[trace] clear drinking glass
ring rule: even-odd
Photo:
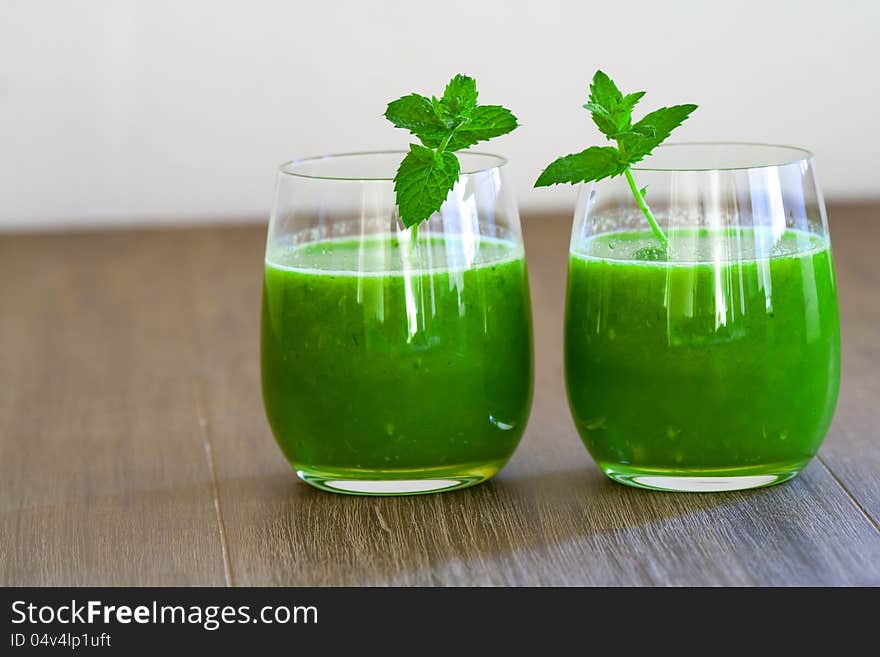
[[[460,154],[463,174],[440,210],[415,230],[404,228],[398,217],[392,178],[405,152],[375,152],[328,156],[289,162],[280,167],[267,241],[262,312],[261,358],[263,394],[267,417],[279,445],[299,477],[318,488],[346,493],[384,495],[425,493],[457,489],[482,482],[497,473],[513,453],[525,429],[532,399],[533,366],[530,300],[519,217],[503,157],[476,153]]]
[[[645,200],[670,244],[665,251],[623,177],[582,185],[575,215],[570,250],[565,333],[566,382],[571,411],[579,434],[601,469],[615,481],[645,488],[682,491],[736,490],[779,483],[795,476],[816,453],[830,424],[838,393],[840,348],[838,308],[826,215],[810,152],[793,147],[740,143],[697,143],[663,146],[632,170],[638,188],[646,187]]]

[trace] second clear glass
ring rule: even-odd
[[[663,146],[633,170],[637,189],[645,188],[646,199],[670,245],[665,250],[623,177],[582,185],[571,238],[565,333],[566,380],[570,406],[578,432],[597,463],[609,477],[625,484],[661,490],[708,491],[743,489],[778,483],[794,477],[816,453],[830,424],[837,398],[840,369],[840,337],[836,290],[825,210],[810,154],[800,149],[771,145],[718,143]]]

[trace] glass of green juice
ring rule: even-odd
[[[798,148],[746,143],[697,143],[662,146],[631,170],[669,247],[663,246],[623,176],[581,186],[570,247],[565,326],[565,372],[569,404],[578,433],[600,468],[615,481],[643,488],[677,491],[741,490],[779,483],[793,478],[815,455],[830,425],[838,394],[840,361],[839,316],[827,219],[810,152]]]
[[[495,475],[510,458],[525,430],[533,392],[533,351],[529,287],[518,211],[503,157],[471,152],[459,154],[463,173],[440,210],[415,228],[405,228],[397,215],[393,177],[406,152],[372,152],[327,156],[288,162],[280,167],[266,246],[262,311],[261,344],[262,391],[267,416],[277,442],[297,475],[309,484],[328,491],[368,495],[398,495],[448,491],[477,484]]]

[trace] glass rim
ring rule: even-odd
[[[778,167],[810,161],[815,157],[811,150],[800,147],[773,143],[738,141],[695,141],[691,142],[674,142],[658,146],[653,152],[682,147],[741,147],[757,149],[776,149],[781,152],[787,152],[791,156],[775,158],[770,161],[761,161],[748,165],[724,166],[707,166],[703,167],[693,166],[647,166],[637,163],[630,168],[634,171],[674,172],[744,171]]]
[[[313,174],[292,170],[296,167],[316,162],[338,160],[336,159],[388,155],[397,155],[404,156],[410,151],[401,149],[391,149],[387,150],[357,151],[311,156],[294,159],[284,162],[278,166],[279,174],[305,179],[352,182],[393,182],[393,176],[349,176]],[[472,155],[493,160],[495,163],[489,166],[474,168],[461,171],[459,175],[472,175],[502,168],[508,164],[508,159],[503,156],[483,151],[464,151],[458,155],[468,156]]]

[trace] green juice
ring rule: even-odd
[[[789,230],[780,235],[757,229],[732,231],[690,230],[671,234],[675,262],[639,260],[656,244],[649,232],[625,232],[596,236],[573,248],[570,257],[565,335],[566,382],[570,405],[579,435],[600,467],[617,481],[645,487],[684,490],[720,490],[771,484],[793,477],[815,454],[829,426],[838,394],[840,346],[838,311],[830,248],[824,237]]]
[[[382,494],[429,492],[474,484],[493,476],[508,460],[524,432],[532,398],[532,336],[526,266],[521,245],[482,237],[478,243],[469,237],[422,238],[410,245],[390,235],[272,247],[267,255],[262,308],[262,375],[264,403],[273,432],[287,459],[302,478],[317,486],[344,492]]]

